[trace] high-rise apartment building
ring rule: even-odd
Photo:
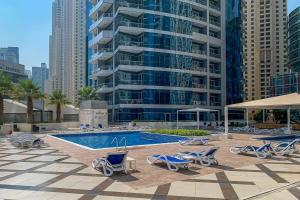
[[[19,64],[19,48],[17,47],[9,47],[5,48],[0,48],[0,60],[2,60],[13,63]]]
[[[292,71],[293,72],[300,72],[300,7],[299,7],[295,9],[289,14],[288,21],[288,66]]]
[[[108,101],[109,107],[109,117],[111,121],[129,121],[133,120],[152,121],[175,121],[177,109],[196,107],[211,108],[221,110],[226,103],[226,65],[225,42],[226,38],[225,27],[225,0],[201,0],[197,1],[187,0],[163,0],[159,1],[145,0],[91,0],[93,6],[88,15],[94,20],[90,30],[93,35],[93,39],[89,41],[89,46],[94,51],[90,61],[94,66],[93,80],[101,99]],[[180,119],[190,119],[191,115],[182,115]],[[200,118],[206,118],[205,113]]]
[[[47,86],[48,90],[61,90],[73,104],[78,104],[78,92],[86,83],[86,6],[87,0],[55,0],[53,3],[52,18],[53,16],[52,25],[52,34],[50,37],[50,76],[47,82],[51,87]]]
[[[244,99],[244,80],[243,76],[244,72],[243,55],[244,37],[244,30],[243,21],[244,19],[243,8],[245,4],[244,0],[226,0],[226,78],[226,88],[227,104],[232,104],[242,102]]]
[[[286,53],[287,47],[286,43],[287,37],[286,38],[287,24],[287,0],[245,0],[245,10],[244,8],[245,18],[244,22],[245,32],[244,60],[245,68],[245,100],[251,100],[265,98],[269,96],[269,83],[270,77],[276,74],[282,74],[287,71],[286,64]]]
[[[48,71],[47,64],[45,63],[41,63],[41,67],[32,67],[32,81],[37,84],[39,85],[40,89],[40,90],[43,94],[45,91],[45,82],[48,78]]]

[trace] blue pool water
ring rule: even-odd
[[[116,142],[112,142],[116,137],[120,141],[124,138],[126,139],[127,146],[135,146],[148,145],[168,143],[172,143],[177,142],[180,140],[188,139],[186,137],[176,136],[157,134],[148,133],[144,132],[132,131],[130,132],[120,132],[98,133],[94,133],[72,134],[65,134],[53,135],[53,136],[61,139],[93,149],[110,148],[116,147]],[[121,142],[120,146],[124,146],[124,142]]]

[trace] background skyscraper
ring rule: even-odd
[[[47,64],[45,63],[41,63],[41,67],[32,67],[32,81],[35,83],[39,85],[40,89],[40,91],[44,93],[45,91],[45,82],[48,78],[48,71]]]
[[[245,100],[253,100],[268,97],[269,93],[269,83],[270,77],[276,74],[282,74],[287,71],[286,65],[287,47],[286,41],[287,15],[287,0],[262,0],[258,1],[254,0],[246,0],[245,9],[244,8],[245,18],[244,22],[245,30],[245,42],[244,53],[245,61],[244,59],[245,67]]]
[[[244,98],[244,80],[243,75],[244,71],[243,56],[243,47],[244,37],[243,39],[244,34],[243,19],[244,19],[243,8],[245,4],[244,0],[226,0],[226,88],[227,104],[232,104],[242,102]]]
[[[53,3],[52,13],[53,21],[52,34],[50,37],[50,56],[49,60],[50,66],[50,75],[47,83],[51,87],[47,86],[48,93],[54,90],[61,90],[73,104],[78,104],[78,98],[77,94],[80,89],[85,86],[86,82],[86,4],[87,4],[86,0],[55,0]]]
[[[5,48],[0,48],[0,60],[2,60],[13,63],[19,64],[19,48],[17,47],[9,47]]]

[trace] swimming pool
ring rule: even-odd
[[[175,143],[181,140],[187,139],[186,137],[166,135],[158,134],[154,134],[145,132],[135,131],[130,131],[126,132],[117,132],[95,133],[69,134],[57,134],[52,136],[63,140],[69,142],[82,146],[82,147],[94,150],[96,149],[113,148],[117,147],[116,141],[112,142],[117,139],[120,144],[117,146],[124,146],[124,140],[126,140],[126,146],[138,146],[151,145],[169,143]]]

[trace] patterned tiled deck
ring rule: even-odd
[[[41,149],[17,149],[9,144],[6,139],[0,139],[0,199],[19,199],[58,200],[63,199],[70,200],[74,199],[87,200],[117,200],[140,199],[153,199],[184,200],[197,199],[201,200],[206,199],[210,200],[227,199],[257,199],[274,200],[278,199],[293,200],[300,199],[300,154],[296,155],[284,160],[272,160],[265,163],[261,163],[235,169],[230,169],[202,176],[194,176],[189,179],[156,186],[139,189],[134,189],[120,181],[110,178],[104,177],[97,171],[95,171],[88,166],[52,147],[45,147]]]

